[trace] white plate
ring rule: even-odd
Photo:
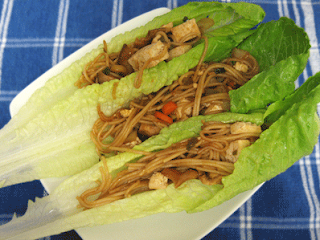
[[[160,239],[174,239],[178,240],[199,239],[205,236],[225,220],[253,195],[262,185],[254,189],[243,193],[224,203],[207,211],[193,214],[188,214],[184,212],[171,214],[165,213],[157,214],[143,218],[124,222],[90,228],[77,229],[78,234],[85,240],[114,239],[148,240],[151,239],[155,240]],[[108,41],[114,36],[142,25],[151,20],[156,16],[163,14],[171,10],[166,8],[159,8],[144,14],[121,25],[100,36],[72,54],[56,65],[38,78],[18,94],[12,101],[10,105],[10,112],[11,116],[15,115],[22,106],[23,106],[34,91],[44,85],[47,80],[56,75],[72,63],[102,43],[103,39]],[[61,181],[56,179],[46,179],[41,181],[46,190],[50,193]]]

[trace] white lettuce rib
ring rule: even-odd
[[[93,168],[80,175],[86,181],[81,181],[79,177],[68,179],[64,182],[51,194],[42,198],[36,198],[36,202],[29,201],[26,213],[20,217],[15,217],[8,223],[0,226],[0,239],[34,239],[70,230],[75,228],[75,225],[68,225],[64,220],[82,211],[82,210],[78,208],[78,202],[76,198],[79,195],[85,190],[96,185],[95,180],[99,179],[99,170],[93,166]],[[85,223],[76,223],[80,227],[84,226],[87,224]],[[77,181],[73,180],[77,179]]]

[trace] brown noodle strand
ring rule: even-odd
[[[198,72],[200,68],[201,64],[204,60],[205,56],[207,52],[208,46],[208,38],[205,36],[201,37],[204,38],[205,42],[204,50],[200,58],[198,65],[197,65],[195,73],[194,72],[193,82],[197,82],[195,80],[198,74]]]
[[[119,84],[119,82],[115,82],[113,85],[112,93],[112,97],[115,101],[116,97],[116,90]]]

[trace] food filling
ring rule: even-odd
[[[77,198],[81,207],[87,209],[97,207],[121,199],[126,198],[138,193],[159,189],[165,189],[172,183],[176,189],[187,181],[193,179],[198,179],[204,184],[208,185],[221,184],[221,178],[232,173],[234,169],[234,165],[243,149],[249,146],[258,139],[262,131],[260,126],[251,123],[243,122],[237,122],[232,124],[217,122],[204,122],[199,137],[191,138],[175,144],[166,149],[156,152],[151,153],[143,157],[136,162],[127,164],[127,169],[120,171],[115,178],[112,179],[107,167],[105,159],[100,168],[102,179],[98,186],[85,192]]]
[[[200,39],[206,29],[210,28],[214,23],[212,19],[207,18],[198,22],[194,19],[187,20],[180,25],[174,26],[172,22],[157,29],[150,30],[146,37],[136,39],[132,44],[124,44],[120,52],[116,53],[108,53],[107,42],[103,42],[104,47],[102,53],[97,56],[94,60],[85,65],[82,75],[75,85],[80,88],[96,83],[102,84],[104,82],[108,82],[114,79],[120,79],[134,72],[139,72],[134,85],[137,89],[140,87],[142,79],[142,73],[144,69],[153,67],[163,61],[169,61],[176,57],[178,57],[190,50],[195,43]]]
[[[186,120],[191,117],[226,112],[230,110],[230,101],[228,92],[243,85],[259,72],[259,67],[255,58],[245,51],[238,49],[234,49],[230,57],[220,62],[203,62],[207,47],[207,40],[205,37],[205,49],[197,66],[183,75],[171,85],[163,87],[157,92],[132,100],[127,107],[121,108],[111,116],[105,116],[98,105],[97,109],[99,116],[92,129],[91,138],[103,163],[100,168],[101,178],[97,187],[85,191],[82,195],[77,197],[81,208],[87,209],[103,205],[142,192],[167,188],[171,183],[177,188],[187,181],[193,179],[197,179],[207,185],[221,184],[221,179],[233,172],[234,164],[238,159],[241,151],[258,139],[261,133],[261,127],[251,123],[241,122],[230,124],[218,122],[204,122],[199,137],[184,140],[158,152],[147,152],[134,150],[134,146],[159,133],[161,129],[173,123]],[[197,24],[193,18],[174,28],[172,23],[150,32],[145,38],[137,39],[133,44],[124,45],[120,53],[108,55],[106,43],[104,52],[86,67],[78,86],[82,87],[93,83],[99,83],[121,77],[138,70],[135,87],[139,87],[141,83],[140,78],[143,70],[156,65],[162,61],[168,61],[183,54],[191,49],[193,44],[201,38],[203,32],[211,26],[210,20],[200,20]],[[113,153],[117,154],[125,151],[138,153],[145,156],[136,162],[127,164],[127,168],[119,172],[116,177],[112,178],[108,170],[105,158],[107,154]]]
[[[202,63],[182,76],[176,81],[172,85],[164,87],[157,92],[142,97],[131,101],[128,107],[120,109],[111,116],[105,116],[98,106],[99,117],[93,127],[91,134],[91,138],[95,144],[99,155],[103,155],[111,152],[116,153],[126,151],[136,152],[132,148],[152,136],[159,134],[162,128],[166,127],[175,122],[183,121],[191,117],[199,115],[207,115],[230,111],[230,101],[228,92],[243,85],[259,72],[259,68],[257,62],[248,52],[238,49],[234,49],[231,57],[219,62]],[[242,146],[244,143],[237,144]]]

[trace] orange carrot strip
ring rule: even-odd
[[[169,101],[169,102],[165,104],[162,108],[162,113],[166,115],[168,115],[172,113],[177,107],[177,104],[171,101]]]
[[[154,115],[155,117],[167,123],[171,124],[173,123],[173,119],[170,117],[160,112],[156,111]]]

